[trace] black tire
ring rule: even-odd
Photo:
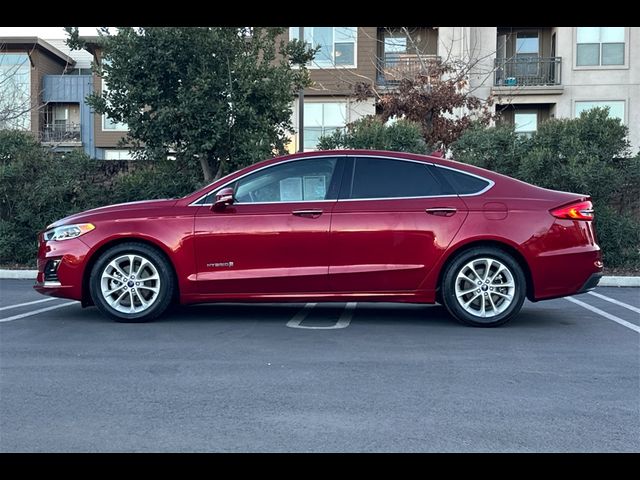
[[[496,247],[476,247],[465,251],[455,256],[445,269],[440,288],[441,296],[445,306],[452,316],[465,325],[477,327],[496,327],[502,325],[512,319],[519,313],[526,296],[526,278],[520,265],[510,254]],[[515,286],[511,302],[504,310],[494,316],[483,318],[466,311],[458,300],[455,289],[457,276],[469,262],[482,259],[490,259],[500,262],[507,268],[511,275]],[[488,296],[491,292],[480,291],[480,295]],[[465,299],[474,297],[474,293],[470,293]],[[479,285],[477,289],[484,288],[484,285]],[[485,300],[481,298],[483,309]]]
[[[176,284],[172,268],[165,256],[156,249],[146,244],[135,242],[129,242],[116,245],[102,253],[92,268],[89,281],[90,293],[94,303],[101,312],[117,322],[126,323],[139,323],[151,321],[165,312],[170,305],[174,296]],[[101,287],[102,273],[113,259],[130,254],[140,256],[152,263],[157,271],[159,278],[159,291],[155,300],[146,310],[135,313],[124,313],[117,310],[110,305],[103,296]]]

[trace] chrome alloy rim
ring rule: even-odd
[[[505,311],[511,304],[514,298],[516,286],[513,275],[509,269],[500,261],[490,258],[479,258],[473,260],[462,267],[457,275],[455,283],[455,293],[458,302],[463,309],[475,317],[488,318],[494,317]]]
[[[151,261],[140,255],[129,254],[120,256],[114,259],[104,268],[101,278],[101,290],[103,297],[110,306],[118,312],[132,314],[141,312],[150,308],[158,298],[160,287],[160,279],[158,271]]]

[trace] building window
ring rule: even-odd
[[[624,65],[625,49],[625,27],[577,27],[577,55],[576,66],[599,66]]]
[[[579,117],[582,112],[598,107],[609,107],[609,118],[617,118],[624,122],[625,101],[575,101],[575,118]]]
[[[107,114],[102,114],[102,131],[128,131],[128,127],[126,123],[116,121],[110,118],[109,118]],[[103,92],[108,92],[108,87],[104,79],[102,81],[102,88]]]
[[[122,149],[106,149],[104,152],[104,160],[131,160],[132,158],[130,150]]]
[[[384,39],[384,48],[385,54],[407,54],[407,35],[403,32],[390,32],[385,34]]]
[[[515,132],[519,134],[530,135],[537,131],[538,117],[537,112],[515,112],[514,116]]]
[[[26,53],[0,53],[0,129],[16,129],[29,130],[31,127],[31,110],[30,79],[31,67],[29,58]]]
[[[319,45],[320,49],[316,54],[314,59],[309,66],[312,68],[322,68],[343,67],[356,68],[357,34],[357,27],[303,27],[304,31],[304,38],[305,42],[315,47]],[[290,39],[299,39],[299,35],[300,27],[290,27],[289,35]]]
[[[330,103],[304,103],[304,150],[312,150],[316,149],[318,141],[322,136],[329,135],[335,131],[344,129],[347,122],[347,102],[334,102]]]

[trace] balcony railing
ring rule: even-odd
[[[47,143],[81,143],[80,125],[72,122],[58,122],[60,123],[46,124],[45,123],[41,131],[41,141]]]
[[[529,57],[522,56],[517,58],[495,58],[494,86],[552,86],[561,84],[561,57],[555,57],[546,58],[533,56]]]
[[[413,78],[419,74],[428,73],[430,67],[438,63],[441,58],[435,55],[423,55],[399,53],[385,53],[382,58],[378,58],[377,81],[378,85],[397,85],[403,78]]]

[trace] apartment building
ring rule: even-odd
[[[290,27],[289,38],[301,38],[322,48],[309,68],[313,85],[304,91],[304,133],[292,136],[291,150],[296,150],[302,140],[305,151],[314,149],[318,138],[376,110],[376,96],[372,94],[368,101],[355,102],[353,92],[360,82],[368,83],[379,94],[393,87],[399,79],[419,71],[428,59],[457,60],[470,66],[469,79],[473,94],[483,98],[493,97],[500,121],[514,124],[517,132],[528,134],[537,130],[539,124],[550,118],[575,118],[583,111],[596,106],[610,106],[610,115],[621,119],[629,128],[629,135],[634,153],[640,148],[640,27]],[[292,108],[294,125],[298,126],[298,100]]]
[[[120,142],[126,134],[126,126],[94,112],[85,101],[87,95],[105,88],[103,80],[92,73],[92,61],[99,52],[94,43],[89,43],[88,50],[71,51],[63,39],[45,40],[35,37],[0,37],[0,115],[0,119],[10,117],[0,128],[12,128],[31,131],[43,144],[60,153],[82,148],[90,157],[100,159],[130,159],[129,150],[121,147]],[[11,113],[3,116],[2,111]]]
[[[315,149],[319,138],[364,116],[376,113],[378,96],[396,86],[401,78],[416,74],[430,61],[460,61],[472,66],[469,73],[469,88],[480,98],[493,97],[500,121],[512,124],[522,135],[534,132],[543,121],[552,118],[572,118],[594,106],[610,106],[610,115],[620,118],[629,128],[633,152],[637,152],[640,145],[640,27],[290,27],[287,34],[289,39],[300,38],[321,48],[309,68],[313,84],[304,91],[303,132],[291,135],[290,151]],[[0,75],[11,72],[13,81],[0,84],[0,112],[8,96],[8,88],[13,89],[11,101],[30,106],[4,127],[30,129],[44,143],[59,151],[81,148],[91,157],[101,159],[130,159],[129,149],[120,146],[128,127],[91,110],[84,100],[87,94],[108,88],[103,79],[91,73],[91,61],[102,61],[97,37],[85,37],[86,51],[70,51],[63,40],[44,40],[32,37],[0,37]],[[370,95],[364,100],[355,100],[354,90],[368,84]],[[298,99],[292,104],[292,121],[298,130]]]

